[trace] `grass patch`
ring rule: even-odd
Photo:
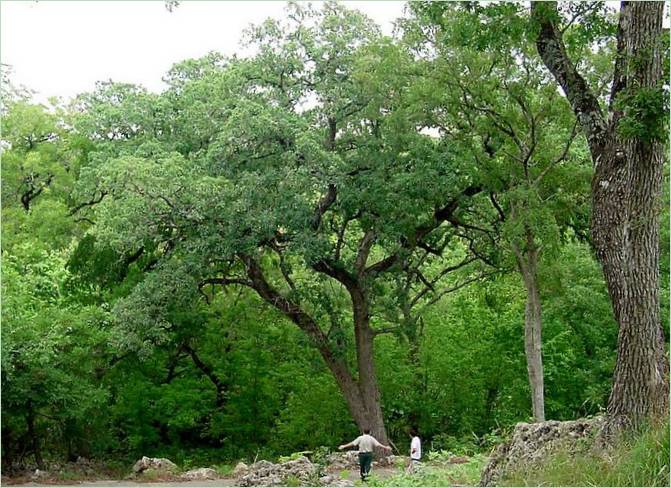
[[[213,468],[217,473],[220,477],[228,477],[232,475],[234,468],[234,466],[230,464],[217,464],[212,466]]]
[[[669,424],[667,423],[659,427],[647,429],[638,435],[623,438],[616,446],[597,453],[586,450],[575,453],[560,451],[551,456],[539,465],[523,467],[505,477],[500,484],[504,486],[669,486]]]
[[[380,479],[373,474],[367,484],[370,486],[405,486],[412,487],[429,486],[433,487],[444,486],[474,486],[478,484],[481,471],[487,459],[482,455],[476,455],[471,457],[465,462],[458,464],[441,463],[439,464],[422,464],[416,472],[412,473],[406,473],[405,469],[400,470],[399,474],[385,479]]]

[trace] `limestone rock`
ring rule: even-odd
[[[182,479],[187,480],[213,480],[218,478],[217,472],[211,468],[200,468],[194,469],[188,471],[181,476]]]
[[[561,448],[573,449],[579,440],[587,438],[596,433],[602,426],[603,418],[598,417],[589,419],[562,422],[556,421],[549,421],[529,424],[525,423],[518,423],[515,428],[510,440],[498,446],[493,452],[481,475],[480,486],[493,486],[510,471],[521,466],[537,463],[554,451]]]
[[[137,461],[133,467],[133,473],[140,474],[150,468],[159,474],[172,474],[178,471],[178,467],[171,461],[165,458],[151,458],[144,456],[139,460]]]

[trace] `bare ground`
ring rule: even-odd
[[[3,481],[2,485],[22,486],[31,487],[70,487],[132,487],[145,486],[146,488],[161,487],[175,487],[179,486],[194,487],[229,487],[236,486],[236,482],[235,478],[221,478],[216,480],[196,481],[158,481],[154,482],[144,481],[139,482],[130,480],[102,480],[75,482],[61,482],[43,483],[33,482],[21,483],[16,480],[12,480],[7,483]],[[390,467],[374,467],[372,472],[378,477],[383,479],[388,478],[399,473],[398,468]],[[355,481],[359,480],[359,470],[348,470],[347,480]],[[330,471],[331,474],[340,474],[340,470]]]

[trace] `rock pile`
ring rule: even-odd
[[[277,486],[296,483],[302,486],[314,486],[319,473],[319,466],[311,462],[308,458],[302,456],[297,459],[278,464],[263,460],[257,462],[248,467],[246,470],[240,469],[243,474],[236,479],[239,486]]]
[[[355,451],[346,451],[344,452],[337,452],[329,454],[326,458],[326,463],[330,469],[340,470],[345,469],[358,469],[358,453]]]
[[[526,423],[517,424],[510,440],[498,446],[492,454],[481,475],[480,486],[494,486],[504,476],[513,469],[526,465],[537,463],[552,452],[560,448],[571,449],[578,447],[579,440],[587,438],[598,432],[603,422],[603,418],[594,418],[563,422],[555,421],[549,421],[530,424]]]

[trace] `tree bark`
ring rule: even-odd
[[[363,421],[363,425],[359,424],[359,428],[369,428],[373,436],[383,444],[387,444],[388,440],[381,407],[380,394],[375,368],[374,353],[374,333],[370,326],[370,316],[368,300],[361,288],[357,287],[350,290],[353,306],[353,316],[355,335],[359,390],[366,412]]]
[[[618,96],[628,90],[659,88],[662,82],[661,54],[659,46],[662,32],[663,2],[621,2],[617,44],[618,49],[612,87],[608,122],[604,119],[598,102],[568,57],[556,24],[556,2],[532,2],[532,16],[540,26],[537,48],[545,64],[562,87],[578,118],[588,141],[595,169],[592,185],[592,235],[597,256],[602,266],[615,317],[619,326],[617,357],[612,390],[608,404],[608,430],[637,426],[650,418],[668,418],[668,364],[659,312],[659,222],[658,213],[663,173],[663,148],[661,143],[638,136],[625,139],[618,132],[618,126],[623,114],[615,103]]]
[[[533,241],[533,236],[527,230],[527,248],[523,251],[517,245],[513,245],[513,249],[517,262],[527,293],[525,312],[525,353],[527,361],[528,378],[531,392],[532,406],[532,411],[534,422],[545,422],[544,395],[544,379],[542,353],[542,326],[541,305],[537,273],[539,252]]]

